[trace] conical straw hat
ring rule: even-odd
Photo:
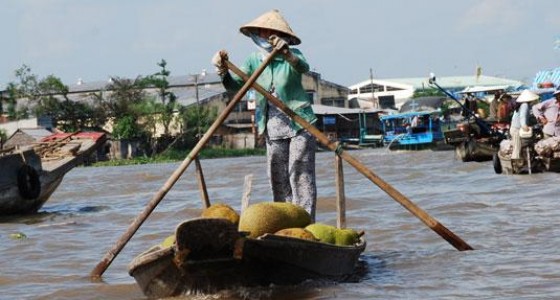
[[[527,102],[531,102],[536,100],[540,97],[536,94],[528,90],[524,90],[516,100],[516,102],[520,103]]]
[[[279,11],[275,9],[264,14],[249,23],[240,27],[240,32],[249,37],[252,30],[261,28],[273,30],[283,33],[288,37],[289,37],[288,44],[293,45],[297,45],[301,43],[301,41],[296,35],[282,16]]]

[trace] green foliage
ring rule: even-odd
[[[110,92],[103,102],[102,106],[107,112],[109,117],[114,118],[118,123],[118,120],[124,117],[130,116],[136,119],[140,116],[139,112],[134,109],[135,107],[146,99],[146,93],[144,89],[146,86],[146,80],[140,76],[133,80],[116,77],[113,77],[111,83],[107,85],[107,88]]]
[[[110,120],[113,125],[113,136],[118,139],[140,139],[144,146],[149,147],[146,152],[154,154],[172,147],[181,149],[192,148],[198,140],[197,135],[205,133],[217,116],[217,109],[199,106],[187,108],[177,103],[177,97],[169,88],[169,78],[170,72],[167,68],[167,62],[163,59],[157,64],[160,69],[155,73],[146,77],[139,76],[134,79],[113,77],[111,81],[103,90],[85,95],[78,101],[69,98],[69,88],[58,78],[52,75],[42,78],[32,73],[31,68],[25,65],[15,71],[17,80],[8,84],[8,87],[0,105],[0,110],[7,111],[11,119],[28,118],[31,112],[38,116],[50,116],[58,129],[69,132],[93,128],[99,130]],[[157,96],[151,96],[146,92],[146,88],[156,88]],[[157,130],[162,125],[164,129],[163,135],[156,138]],[[176,128],[180,133],[174,137],[169,133]]]
[[[174,111],[177,109],[176,96],[174,93],[169,91],[169,83],[168,78],[170,74],[170,71],[166,69],[167,62],[163,59],[157,64],[161,69],[159,72],[147,77],[145,82],[148,85],[154,86],[158,91],[159,100],[161,101],[161,105],[155,106],[156,110],[152,111],[152,113],[157,113],[159,116],[159,121],[163,124],[164,130],[164,135],[168,135],[170,131],[170,125],[174,120]]]
[[[446,102],[443,102],[441,106],[440,107],[441,113],[443,116],[447,116],[449,114],[450,110],[450,103]]]
[[[213,107],[195,106],[190,106],[192,107],[185,108],[180,111],[180,117],[182,121],[182,125],[184,130],[184,135],[188,137],[187,145],[191,147],[195,144],[197,140],[196,136],[203,135],[207,131],[215,120],[217,116],[217,108]]]
[[[110,166],[133,165],[139,164],[160,163],[175,162],[184,160],[190,152],[190,149],[183,150],[171,149],[153,157],[138,157],[130,159],[97,162],[92,165],[95,166]],[[199,159],[207,159],[229,157],[258,156],[262,156],[266,154],[266,150],[262,148],[252,149],[237,149],[215,148],[204,148],[199,154]]]
[[[434,88],[430,88],[426,89],[421,89],[415,90],[414,95],[413,93],[413,98],[423,97],[428,96],[446,96],[445,94],[438,89]]]
[[[7,140],[8,136],[7,137],[7,133],[5,129],[1,129],[0,127],[0,141],[2,141],[2,143]],[[1,144],[0,146],[1,148]]]
[[[30,67],[24,65],[14,72],[18,82],[12,82],[8,84],[8,114],[11,119],[16,119],[27,118],[31,109],[36,116],[48,116],[52,117],[55,127],[67,132],[76,131],[91,124],[93,119],[99,110],[89,106],[85,103],[70,101],[67,95],[69,90],[67,86],[63,84],[60,79],[52,75],[40,79],[37,75],[33,74]],[[19,108],[17,106],[17,99],[26,99],[28,104]]]
[[[135,117],[128,115],[122,117],[118,119],[113,128],[113,133],[112,131],[113,136],[119,139],[132,139],[140,137],[142,132],[137,123]]]

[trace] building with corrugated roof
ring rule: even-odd
[[[226,92],[221,82],[221,78],[215,73],[203,72],[199,74],[176,76],[171,76],[167,78],[169,85],[168,91],[175,94],[177,103],[186,107],[197,105],[215,107],[219,113],[224,110],[232,95]],[[254,144],[254,137],[252,130],[251,111],[249,110],[247,97],[244,97],[230,114],[217,134],[222,136],[221,140],[228,146],[236,147],[239,145]],[[315,104],[319,104],[340,107],[348,107],[348,88],[322,79],[319,73],[309,72],[302,77],[302,83],[311,101]],[[96,81],[88,82],[81,80],[68,86],[68,99],[72,101],[86,102],[91,103],[98,99],[102,99],[112,92],[109,88],[112,78],[107,81]],[[146,88],[145,92],[150,96],[159,97],[157,88]],[[156,137],[164,132],[162,127],[156,129]],[[104,129],[111,133],[112,129],[109,122]]]
[[[3,149],[8,149],[13,147],[17,149],[21,146],[27,146],[39,142],[43,138],[52,135],[53,133],[43,128],[18,128],[12,135],[8,137],[7,141],[3,145]]]
[[[361,106],[364,103],[372,103],[382,108],[391,106],[392,103],[397,109],[407,100],[411,99],[417,90],[429,89],[433,88],[429,83],[429,77],[419,77],[415,78],[370,79],[350,86],[349,101],[354,102],[358,102]],[[457,92],[469,87],[477,86],[481,87],[496,86],[507,86],[516,89],[525,85],[520,81],[496,77],[482,75],[478,76],[472,76],[458,76],[438,77],[437,82],[440,86],[451,92]]]

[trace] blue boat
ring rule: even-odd
[[[384,132],[383,143],[391,150],[399,150],[397,149],[407,150],[440,149],[444,144],[444,137],[440,123],[440,111],[434,111],[430,112],[426,111],[420,112],[410,112],[381,116],[380,118]]]

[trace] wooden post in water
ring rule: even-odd
[[[211,205],[208,194],[204,177],[200,161],[198,155],[195,158],[196,174],[200,193],[203,204],[205,208],[207,208],[211,206]]]
[[[250,200],[250,195],[252,186],[252,182],[253,174],[249,174],[245,176],[244,181],[244,189],[241,204],[242,202],[241,209],[241,213],[249,206]]]
[[[346,228],[346,216],[345,211],[346,213],[345,202],[344,177],[342,160],[339,155],[335,154],[335,164],[336,186],[336,193],[337,215],[337,228]]]

